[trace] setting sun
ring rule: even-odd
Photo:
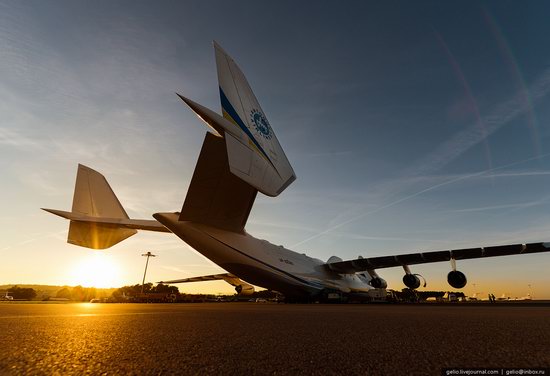
[[[75,284],[87,287],[94,287],[103,288],[116,287],[121,285],[120,274],[120,269],[113,256],[105,253],[98,252],[94,252],[75,265],[71,272],[71,284]]]

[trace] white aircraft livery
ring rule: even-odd
[[[103,175],[86,166],[78,165],[72,208],[70,212],[51,209],[44,210],[70,220],[67,243],[94,249],[106,249],[135,234],[140,230],[173,233],[229,273],[189,278],[165,282],[175,283],[211,280],[224,280],[233,285],[238,293],[248,294],[254,291],[254,285],[280,292],[289,300],[320,300],[332,298],[343,299],[350,297],[366,298],[385,296],[386,281],[377,274],[378,269],[402,266],[404,270],[403,282],[408,288],[415,289],[426,283],[421,275],[412,273],[409,265],[448,261],[452,267],[446,278],[453,288],[462,288],[467,284],[466,276],[456,269],[456,260],[544,252],[550,251],[550,243],[519,244],[417,253],[346,260],[333,256],[325,262],[254,237],[246,232],[245,225],[258,191],[273,198],[283,192],[297,177],[261,107],[245,77],[235,62],[218,44],[214,43],[222,111],[221,115],[183,96],[177,94],[197,115],[208,128],[181,212],[153,213],[154,220],[142,220],[130,219]]]

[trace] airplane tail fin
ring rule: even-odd
[[[294,171],[264,113],[245,76],[233,59],[215,42],[214,42],[220,97],[223,117],[239,128],[241,132],[241,138],[230,134],[226,139],[230,169],[232,173],[256,188],[261,192],[269,196],[277,196],[296,179]]]
[[[230,172],[257,190],[269,196],[276,197],[296,179],[295,174],[277,138],[244,75],[233,60],[218,44],[214,42],[219,84],[219,89],[223,116],[179,94],[178,95],[209,127],[213,135],[224,138],[226,147],[228,164]]]
[[[208,126],[209,132],[206,136],[180,216],[178,221],[191,221],[208,224],[231,231],[239,232],[243,230],[258,191],[273,197],[277,196],[289,186],[296,178],[294,172],[267,119],[243,73],[232,59],[215,41],[214,43],[222,111],[221,115],[181,95],[177,94],[197,115]]]
[[[70,221],[67,243],[94,249],[103,249],[108,248],[137,233],[136,229],[126,227],[122,222],[129,222],[129,217],[103,175],[89,167],[79,164],[78,168],[71,213],[48,209],[44,210],[71,220]]]
[[[72,212],[88,216],[95,217],[122,218],[129,218],[126,212],[110,186],[104,176],[98,172],[79,163],[78,167],[72,206]]]

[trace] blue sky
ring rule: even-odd
[[[254,235],[325,260],[332,255],[348,258],[520,242],[550,241],[550,27],[546,19],[550,6],[543,2],[346,2],[180,2],[158,2],[0,1],[0,148],[1,194],[0,283],[74,284],[76,265],[88,259],[93,251],[65,244],[67,223],[38,209],[42,207],[69,209],[78,162],[103,172],[132,218],[149,218],[153,212],[180,210],[198,156],[205,128],[175,95],[177,91],[213,109],[220,109],[212,44],[215,39],[234,57],[247,77],[299,178],[278,198],[258,197],[246,229]],[[149,265],[150,280],[155,280],[215,273],[221,270],[172,235],[140,233],[105,253],[118,265],[120,282],[139,283],[144,261],[139,255],[148,249],[160,255]],[[471,284],[464,291],[526,296],[529,283],[534,296],[550,298],[549,254],[458,262]],[[428,279],[428,288],[446,289],[446,263],[413,267]],[[183,286],[181,290],[232,292],[223,282]],[[399,268],[380,272],[394,288],[402,288]]]

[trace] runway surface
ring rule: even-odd
[[[302,374],[439,375],[444,367],[550,367],[550,307],[491,305],[475,306],[386,305],[298,305],[247,303],[157,304],[15,304],[0,302],[0,374],[188,374]]]

